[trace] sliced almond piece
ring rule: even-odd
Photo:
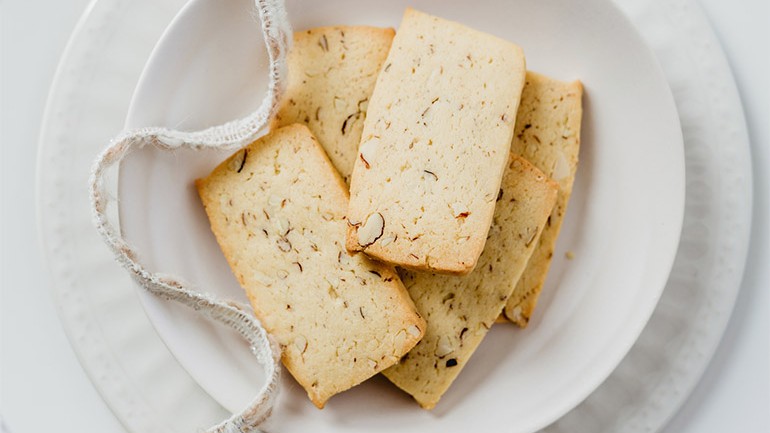
[[[563,153],[559,153],[555,160],[551,176],[553,180],[557,181],[557,182],[569,176],[570,174],[570,165]]]
[[[371,139],[366,141],[361,144],[359,149],[360,157],[365,164],[365,166],[367,169],[371,167],[375,160],[377,153],[378,144],[375,139]]]
[[[378,212],[377,212],[370,215],[362,226],[358,230],[359,245],[366,247],[372,244],[382,236],[384,227],[384,217]]]

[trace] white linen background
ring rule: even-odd
[[[60,325],[51,294],[50,279],[45,270],[36,231],[35,176],[38,135],[45,102],[57,64],[70,34],[89,0],[0,0],[0,100],[2,116],[0,126],[0,354],[0,433],[73,432],[124,432],[123,428],[93,387],[78,362]],[[770,81],[770,3],[766,0],[700,0],[723,45],[737,81],[747,119],[752,147],[754,178],[754,203],[752,237],[746,271],[733,316],[715,356],[698,386],[680,411],[662,432],[666,433],[769,432],[770,428],[770,234]]]

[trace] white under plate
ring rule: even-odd
[[[515,42],[524,48],[529,69],[565,80],[580,79],[585,87],[583,131],[578,175],[551,271],[534,317],[525,331],[508,324],[495,326],[448,392],[431,413],[420,409],[410,397],[378,377],[332,399],[323,411],[317,410],[287,373],[283,379],[284,390],[270,425],[283,432],[326,431],[488,431],[505,427],[505,431],[530,433],[551,423],[578,404],[610,374],[635,341],[652,312],[666,282],[678,244],[684,206],[684,151],[674,99],[655,57],[620,11],[608,0],[515,2],[416,1],[372,2],[329,0],[322,2],[288,2],[289,16],[296,30],[343,23],[397,27],[407,5],[451,19]],[[175,19],[153,53],[135,93],[127,123],[128,128],[159,125],[185,130],[202,129],[246,114],[259,104],[266,81],[266,57],[259,29],[252,19],[250,0],[194,0]],[[119,192],[121,228],[151,269],[177,275],[218,296],[247,301],[215,242],[192,181],[205,175],[226,156],[215,152],[176,151],[171,153],[148,149],[133,154],[121,165]],[[159,334],[184,367],[217,401],[235,412],[257,392],[262,380],[248,348],[229,333],[142,291],[140,297]],[[575,259],[565,259],[567,249]]]
[[[117,416],[132,433],[195,431],[222,419],[227,414],[196,383],[164,345],[139,304],[135,288],[125,273],[115,264],[91,224],[85,185],[92,159],[121,128],[140,72],[164,29],[181,7],[183,0],[98,0],[91,4],[68,43],[51,90],[41,134],[38,168],[38,208],[42,245],[54,283],[52,293],[57,302],[62,323],[87,374]],[[670,279],[652,318],[634,346],[608,379],[582,403],[545,430],[549,432],[645,433],[658,431],[691,392],[716,348],[731,313],[746,258],[751,211],[751,171],[748,142],[740,103],[728,64],[702,10],[691,0],[624,0],[618,2],[660,60],[678,107],[684,136],[687,171],[686,204],[682,237]],[[247,368],[259,369],[250,359]]]

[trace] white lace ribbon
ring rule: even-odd
[[[138,284],[158,297],[179,302],[214,320],[218,321],[236,330],[249,344],[258,361],[265,370],[266,382],[255,397],[243,411],[205,431],[219,433],[252,432],[269,417],[276,396],[280,371],[280,349],[252,314],[249,307],[193,290],[177,278],[150,272],[141,264],[137,253],[122,237],[116,227],[109,222],[105,211],[110,197],[105,188],[103,180],[105,172],[134,150],[150,145],[166,150],[183,148],[200,149],[204,148],[227,149],[236,149],[252,142],[276,111],[279,99],[283,91],[286,74],[286,57],[292,35],[283,0],[255,0],[270,63],[269,70],[269,84],[267,94],[258,109],[247,117],[199,131],[185,132],[157,127],[148,127],[122,133],[111,141],[109,145],[95,160],[89,181],[90,195],[94,224],[105,242],[114,254],[116,259],[131,275]]]

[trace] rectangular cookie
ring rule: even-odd
[[[296,380],[305,388],[311,401],[321,409],[330,397],[363,381],[398,361],[422,336],[425,325],[399,278],[392,267],[372,261],[362,254],[349,255],[344,248],[348,194],[344,183],[307,127],[297,124],[276,130],[239,151],[222,163],[207,177],[195,183],[209,218],[212,230],[235,276],[245,290],[258,318],[283,349],[283,363]]]
[[[557,182],[559,186],[559,192],[555,206],[527,267],[509,299],[503,312],[504,316],[521,327],[526,327],[534,309],[548,272],[558,236],[571,194],[578,161],[582,112],[581,102],[583,89],[579,81],[563,82],[532,72],[527,72],[526,83],[522,94],[511,152],[522,156]]]
[[[525,74],[525,63],[522,50],[514,44],[450,21],[407,9],[370,101],[352,177],[347,248],[351,251],[364,251],[374,258],[411,269],[462,275],[472,271],[483,249],[509,153],[517,109]]]
[[[475,270],[466,276],[450,276],[411,271],[401,271],[402,280],[427,324],[424,337],[402,360],[382,373],[400,388],[412,395],[423,408],[432,409],[464,367],[500,313],[512,291],[537,243],[537,238],[544,226],[556,199],[557,185],[520,156],[512,155],[504,176],[488,240]]]
[[[324,148],[331,161],[348,185],[359,145],[369,99],[373,91],[377,77],[387,56],[395,33],[392,28],[380,28],[364,26],[336,26],[316,28],[295,33],[293,46],[287,57],[288,69],[287,89],[271,129],[294,123],[305,123]]]

